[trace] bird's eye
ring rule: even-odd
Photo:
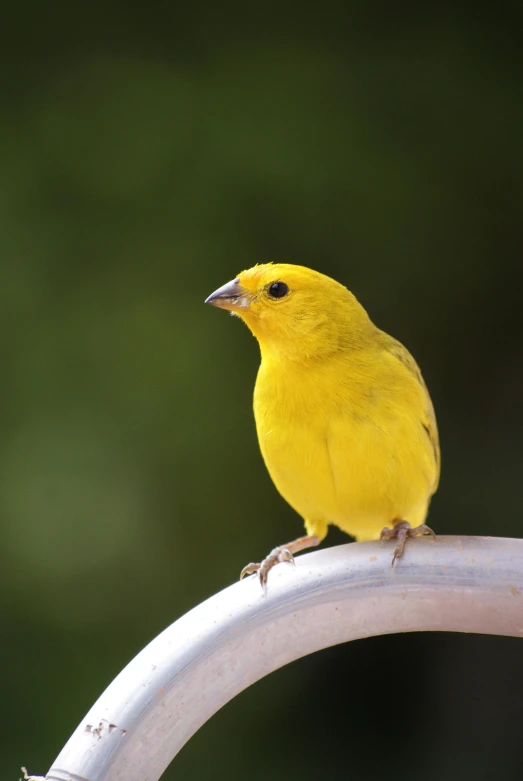
[[[268,286],[268,293],[271,297],[279,299],[284,297],[290,291],[286,283],[278,281],[273,283]]]

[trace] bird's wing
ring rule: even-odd
[[[440,451],[438,431],[434,409],[429,392],[418,365],[415,360],[406,348],[399,342],[391,337],[388,337],[386,347],[387,352],[402,363],[411,375],[415,377],[423,389],[426,401],[423,414],[420,422],[427,434],[433,449],[436,467],[436,473],[433,490],[436,491],[439,482],[440,468]]]

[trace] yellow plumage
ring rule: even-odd
[[[404,346],[374,326],[363,308],[345,287],[324,275],[306,268],[284,264],[267,264],[248,269],[207,299],[241,316],[260,344],[261,362],[254,393],[254,410],[260,447],[269,472],[280,493],[303,518],[308,535],[323,539],[331,522],[359,540],[377,538],[385,525],[408,521],[412,526],[423,524],[431,497],[438,485],[440,463],[437,427],[431,400],[417,364]]]

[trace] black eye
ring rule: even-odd
[[[283,298],[289,291],[288,286],[284,282],[278,281],[269,285],[268,289],[268,293],[271,297],[276,298]]]

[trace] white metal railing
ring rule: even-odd
[[[255,576],[232,585],[190,611],[161,633],[118,675],[87,714],[60,753],[46,777],[50,781],[156,781],[189,738],[223,705],[258,679],[302,656],[349,640],[390,633],[417,631],[455,631],[523,637],[523,540],[474,537],[440,537],[434,542],[424,537],[409,540],[404,557],[391,569],[392,544],[374,542],[348,544],[299,556],[294,567],[283,563],[271,571],[264,597]]]

